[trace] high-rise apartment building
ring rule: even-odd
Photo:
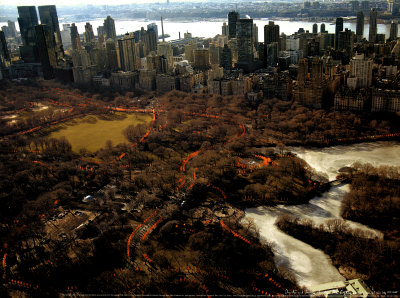
[[[63,47],[66,49],[70,47],[71,45],[71,35],[70,24],[63,24],[63,30],[61,32],[61,36]]]
[[[51,31],[54,44],[56,45],[57,58],[62,58],[64,55],[64,51],[62,43],[58,17],[55,5],[47,5],[45,6],[40,6],[38,7],[41,24],[47,25]]]
[[[362,11],[358,11],[360,12],[357,12],[357,16],[356,31],[356,35],[357,41],[361,41],[363,37],[364,29],[364,13]]]
[[[99,44],[103,44],[105,40],[104,39],[104,26],[99,26],[98,28],[97,26],[97,30],[98,42]]]
[[[396,40],[398,35],[398,23],[394,21],[393,20],[390,27],[390,31],[389,40]]]
[[[158,40],[158,35],[159,37],[158,31],[158,27],[156,23],[150,23],[152,24],[148,24],[147,27],[147,31],[149,31],[153,30],[156,34],[157,42]]]
[[[323,105],[323,93],[326,86],[326,80],[324,79],[322,70],[323,68],[323,61],[319,58],[315,57],[312,61],[311,70],[311,77],[308,71],[309,67],[309,63],[308,59],[304,58],[299,60],[298,65],[298,77],[296,85],[294,91],[294,96],[295,100],[305,105],[314,107],[315,108],[321,108]]]
[[[349,29],[346,28],[344,31],[339,32],[338,41],[338,49],[343,50],[347,55],[349,59],[352,55],[354,43],[354,32],[353,32]]]
[[[11,33],[8,26],[2,26],[1,29],[4,34],[5,38],[10,38],[11,36],[12,38]]]
[[[225,44],[223,50],[222,48],[222,52],[220,60],[220,66],[228,70],[232,69],[232,52],[230,48],[229,48],[227,44]]]
[[[376,42],[377,30],[377,10],[374,8],[372,8],[370,12],[369,31],[369,42]]]
[[[2,68],[6,66],[6,62],[10,60],[10,57],[6,41],[5,35],[3,31],[0,31],[0,68]]]
[[[258,28],[256,24],[253,24],[253,39],[254,47],[256,47],[257,49],[258,45]]]
[[[37,49],[36,42],[35,26],[38,25],[38,19],[35,6],[18,6],[18,15],[19,13],[18,21],[20,29],[21,37],[23,45],[20,48],[20,53],[21,57],[24,62],[39,62],[39,54]]]
[[[279,42],[280,30],[280,29],[279,25],[275,25],[273,21],[269,21],[268,25],[265,25],[264,28],[264,45],[275,42]]]
[[[78,51],[79,51],[82,49],[81,42],[77,27],[76,27],[75,23],[72,23],[70,27],[71,41],[72,49]]]
[[[343,18],[339,18],[341,17],[337,18],[336,17],[335,32],[335,49],[338,49],[338,42],[339,32],[343,31]]]
[[[35,30],[38,50],[39,50],[40,61],[42,66],[43,75],[44,79],[50,79],[54,78],[54,68],[57,67],[57,58],[56,45],[54,39],[53,29],[49,26],[45,24],[35,26]]]
[[[173,51],[172,46],[170,43],[166,42],[162,42],[157,44],[157,52],[160,56],[164,56],[167,59],[168,63],[168,69],[172,69],[173,63]]]
[[[136,63],[136,55],[137,57],[135,46],[135,40],[133,36],[128,34],[126,34],[123,38],[118,40],[120,63],[122,70],[127,71],[133,71],[137,70]]]
[[[322,33],[326,33],[327,32],[325,26],[325,25],[323,22],[320,26],[320,32]]]
[[[90,43],[95,41],[95,38],[92,25],[88,22],[85,25],[85,31],[83,37],[84,44],[85,43]]]
[[[372,69],[373,63],[372,59],[365,58],[363,53],[352,58],[350,62],[350,76],[347,81],[348,85],[351,89],[362,88],[367,88],[371,86],[372,82]]]
[[[146,31],[142,26],[141,30],[139,30],[134,32],[135,42],[140,44],[142,48],[142,50],[139,56],[144,57],[152,51],[156,51],[157,49],[157,36],[156,31],[152,30],[154,29],[152,28]]]
[[[229,33],[228,26],[225,21],[222,26],[222,35],[224,36],[228,36]]]
[[[209,59],[210,63],[212,66],[221,64],[220,63],[220,57],[222,52],[222,48],[218,46],[213,42],[214,43],[210,43],[209,48]]]
[[[240,18],[240,14],[239,13],[235,11],[232,11],[228,13],[228,38],[236,38],[237,32],[237,22],[238,22]]]
[[[315,23],[314,23],[312,28],[312,32],[313,34],[317,34],[318,32],[318,25]]]
[[[204,48],[200,48],[202,49],[198,49],[194,50],[194,65],[193,63],[194,69],[201,70],[206,70],[210,68],[210,59],[209,50]]]
[[[237,27],[238,61],[238,67],[244,67],[245,65],[249,66],[253,61],[254,57],[253,44],[253,19],[240,19],[237,23]]]
[[[107,17],[104,21],[103,28],[104,26],[104,30],[105,40],[107,40],[110,38],[114,40],[116,39],[116,32],[114,19],[109,16],[107,16]]]
[[[8,26],[11,37],[15,38],[16,36],[17,38],[17,31],[15,26],[15,22],[13,22],[9,20],[8,21]]]
[[[265,48],[264,53],[264,60],[266,59],[263,64],[267,66],[276,67],[278,60],[278,43],[276,42],[271,42],[273,43],[265,44],[264,45]]]
[[[184,50],[185,58],[189,63],[193,63],[194,61],[193,51],[198,48],[197,43],[193,42],[190,42],[184,46]]]

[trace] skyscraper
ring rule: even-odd
[[[194,69],[203,70],[203,71],[209,69],[210,67],[210,62],[209,49],[201,48],[202,49],[198,49],[194,50]]]
[[[320,26],[320,32],[322,33],[326,33],[325,25],[323,22]]]
[[[222,35],[227,36],[228,36],[229,33],[228,28],[228,24],[227,26],[226,22],[224,22],[222,28]]]
[[[228,13],[228,38],[235,38],[237,33],[237,22],[238,22],[240,18],[240,14],[239,13],[235,11],[232,11]]]
[[[361,55],[357,55],[351,59],[350,64],[350,77],[356,78],[356,87],[359,88],[367,88],[371,86],[372,82],[372,71],[373,63],[372,59],[364,57],[364,54],[359,54]]]
[[[100,26],[98,27],[97,28],[98,42],[99,44],[103,44],[104,42],[104,26]]]
[[[79,34],[76,26],[75,23],[72,23],[70,27],[71,37],[71,42],[72,48],[73,50],[80,51],[82,48]]]
[[[298,73],[297,80],[299,84],[304,84],[308,76],[308,60],[304,58],[303,58],[298,61]]]
[[[230,48],[229,48],[227,44],[225,44],[223,49],[222,52],[220,62],[220,66],[228,70],[232,69],[232,52]]]
[[[8,19],[8,23],[7,21],[8,25],[9,31],[12,37],[15,37],[13,38],[17,37],[17,31],[15,26],[15,22],[13,22],[9,20]]]
[[[8,26],[2,26],[1,29],[4,34],[5,38],[10,38],[11,36],[12,38],[11,33]]]
[[[156,34],[157,42],[158,40],[158,35],[159,37],[158,31],[158,27],[156,23],[150,23],[152,24],[148,24],[147,27],[147,31],[153,30]]]
[[[160,56],[164,56],[167,59],[168,63],[168,68],[171,69],[173,65],[173,51],[172,46],[170,43],[166,42],[161,42],[163,43],[158,43],[157,48],[157,52]]]
[[[147,30],[146,35],[144,39],[145,40],[146,52],[148,53],[152,51],[156,51],[157,49],[158,38],[157,33],[158,32],[151,28]]]
[[[35,26],[38,25],[38,20],[36,11],[35,6],[18,6],[18,13],[19,15],[18,20],[23,46],[20,46],[20,54],[22,59],[26,62],[39,62],[39,54],[37,49],[36,42]]]
[[[352,56],[354,40],[354,32],[353,32],[347,28],[343,31],[339,32],[338,41],[338,49],[343,50],[344,50],[348,60],[349,59]]]
[[[361,11],[360,10],[357,14],[356,34],[357,40],[357,41],[361,41],[363,37],[364,27],[364,13]]]
[[[54,37],[53,30],[50,26],[43,24],[35,26],[37,45],[39,52],[40,60],[42,67],[44,79],[50,79],[54,78],[54,69],[57,65],[57,61],[56,46],[54,42]]]
[[[252,62],[254,57],[253,46],[253,19],[240,19],[237,23],[237,29],[238,51],[238,66],[243,68],[249,67]]]
[[[253,42],[255,47],[258,48],[258,28],[256,24],[253,24]]]
[[[85,25],[85,31],[83,37],[84,42],[86,43],[90,43],[95,41],[95,39],[92,25],[88,22]]]
[[[338,49],[338,40],[339,32],[343,31],[343,18],[339,18],[341,17],[337,18],[336,17],[335,34],[335,49]]]
[[[134,37],[132,35],[126,34],[123,38],[118,40],[119,52],[120,61],[121,67],[124,71],[133,71],[137,69],[136,64],[136,60],[135,41]]]
[[[313,24],[313,30],[312,28],[313,32],[312,30],[313,34],[317,34],[318,32],[318,26],[315,22],[315,24]]]
[[[398,23],[394,21],[392,21],[390,28],[390,34],[389,39],[392,40],[396,40],[398,35]]]
[[[264,53],[264,61],[266,58],[266,66],[269,66],[276,67],[276,65],[278,61],[278,43],[276,42],[271,42],[273,43],[265,44],[264,45],[265,48]],[[265,60],[264,63],[265,65]]]
[[[116,38],[116,32],[114,19],[109,16],[108,15],[104,22],[103,26],[104,28],[105,39],[107,40],[111,37],[114,41]]]
[[[313,87],[316,88],[320,87],[322,82],[322,78],[323,72],[322,73],[323,66],[323,62],[320,58],[316,57],[314,57],[312,61],[312,66],[311,79]]]
[[[376,42],[377,28],[377,10],[374,8],[372,8],[370,12],[369,32],[369,42]]]
[[[112,70],[118,68],[118,60],[116,46],[114,40],[110,39],[106,41],[106,46],[107,64],[108,68]]]
[[[69,48],[71,45],[71,33],[70,24],[63,24],[63,30],[61,31],[61,35],[63,47],[65,47],[65,49]]]
[[[10,60],[10,57],[6,41],[4,32],[2,31],[0,31],[0,68],[5,67],[6,65],[6,61]]]
[[[269,24],[264,26],[264,44],[266,45],[273,42],[279,42],[280,30],[279,25],[275,25],[273,21],[269,21]]]
[[[44,24],[48,26],[51,31],[52,35],[53,41],[56,46],[57,57],[59,58],[63,57],[64,53],[61,37],[61,33],[60,33],[58,17],[55,5],[47,5],[45,6],[40,6],[38,7],[41,24]]]

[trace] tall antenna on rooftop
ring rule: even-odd
[[[162,16],[161,15],[161,20],[162,34],[162,38],[163,42],[165,42],[164,35],[163,20]]]

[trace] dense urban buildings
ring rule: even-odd
[[[318,31],[318,24],[313,24],[311,33],[300,28],[292,35],[281,34],[279,25],[270,20],[263,28],[264,40],[258,41],[258,28],[251,17],[241,18],[238,11],[229,11],[220,35],[208,39],[193,37],[190,32],[184,32],[183,37],[177,40],[158,42],[159,31],[156,23],[150,23],[145,27],[117,37],[114,19],[110,15],[106,17],[102,26],[98,27],[95,33],[91,24],[87,21],[81,35],[75,24],[64,24],[60,32],[56,7],[52,5],[38,7],[41,26],[37,27],[38,21],[35,6],[18,7],[22,43],[19,55],[23,64],[17,64],[10,59],[16,55],[8,49],[7,41],[17,37],[15,27],[11,21],[3,27],[2,50],[1,54],[3,74],[24,73],[29,69],[35,74],[39,69],[45,79],[51,79],[61,72],[69,69],[73,72],[75,83],[100,85],[122,88],[141,88],[163,92],[172,89],[223,94],[249,94],[249,98],[268,97],[272,96],[288,100],[293,99],[305,105],[316,108],[329,107],[354,110],[371,109],[373,95],[369,89],[374,87],[373,73],[381,60],[385,66],[385,72],[379,72],[378,80],[394,80],[388,67],[394,57],[400,57],[400,45],[398,41],[398,22],[392,21],[388,37],[377,33],[378,18],[384,13],[367,3],[353,1],[350,6],[355,16],[355,33],[344,26],[344,17],[335,18],[335,33],[328,33],[324,22]],[[369,15],[369,25],[368,39],[364,38],[364,15]],[[395,15],[397,2],[387,2],[395,7],[389,7]],[[305,2],[307,9],[314,9]],[[392,112],[396,108],[386,108]],[[215,67],[223,70],[216,72]],[[373,108],[377,111],[385,108]]]

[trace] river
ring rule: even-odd
[[[252,218],[259,229],[262,240],[272,244],[275,254],[275,261],[277,266],[283,266],[293,273],[299,285],[306,287],[323,283],[344,280],[338,271],[332,264],[330,258],[321,251],[316,249],[305,243],[280,231],[274,224],[278,216],[284,213],[290,214],[300,218],[308,218],[319,224],[335,218],[340,218],[340,207],[343,196],[349,191],[349,185],[341,185],[330,189],[320,197],[315,197],[306,204],[291,206],[279,205],[275,207],[262,207],[246,209],[246,219]],[[290,150],[306,161],[313,168],[328,175],[330,180],[334,180],[340,168],[348,166],[357,161],[364,163],[370,163],[375,166],[385,165],[400,166],[400,143],[394,142],[376,142],[332,147],[322,149],[290,148]],[[358,228],[370,232],[372,237],[382,237],[380,232],[354,222],[346,221],[351,228]]]

